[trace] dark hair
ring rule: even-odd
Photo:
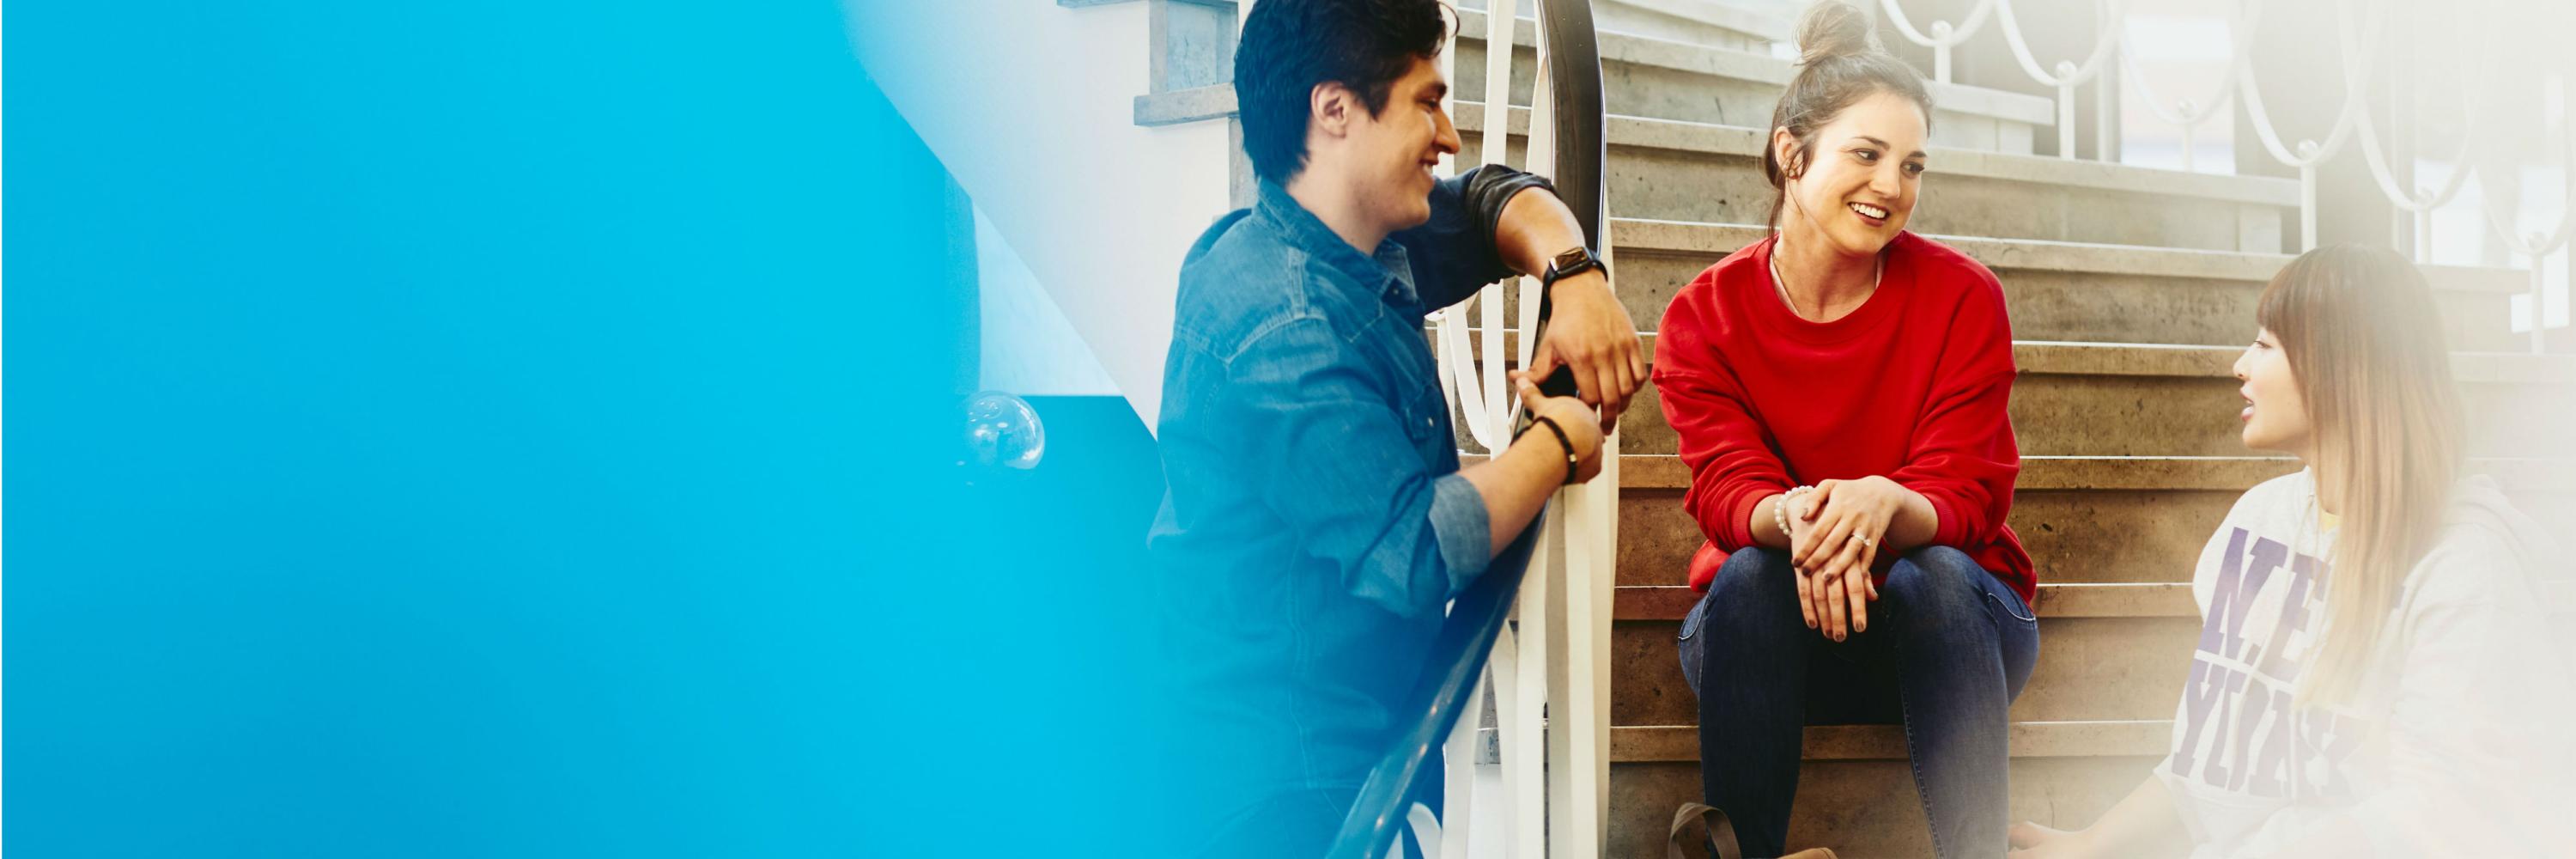
[[[1796,38],[1801,48],[1800,68],[1789,81],[1766,131],[1786,127],[1798,143],[1790,164],[1781,164],[1767,132],[1762,138],[1763,170],[1775,192],[1767,222],[1775,228],[1785,194],[1785,180],[1803,173],[1812,155],[1815,132],[1857,101],[1882,92],[1903,96],[1921,108],[1928,128],[1933,111],[1932,99],[1919,73],[1883,49],[1875,37],[1869,17],[1858,8],[1840,0],[1828,0],[1812,6],[1801,18]]]
[[[1435,57],[1449,37],[1439,0],[1262,0],[1254,5],[1239,37],[1233,74],[1244,146],[1256,175],[1282,185],[1304,169],[1311,94],[1316,85],[1337,82],[1356,93],[1373,118],[1385,108],[1395,81],[1410,71],[1415,60]]]

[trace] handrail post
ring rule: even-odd
[[[2062,81],[2057,87],[2059,158],[2071,160],[2076,158],[2075,111],[2075,83]],[[2072,63],[2060,62],[2058,70],[2062,75],[2071,70]]]
[[[2546,252],[2531,256],[2531,275],[2528,295],[2531,318],[2529,350],[2532,355],[2545,354],[2547,323],[2544,298],[2546,275]],[[2535,232],[2525,239],[2526,246],[2541,247],[2548,238]]]
[[[1549,829],[1560,840],[1555,859],[1594,859],[1606,844],[1608,701],[1606,677],[1611,609],[1608,598],[1611,521],[1615,515],[1615,482],[1607,490],[1577,486],[1559,493],[1562,525],[1550,532],[1560,539],[1564,561],[1541,594],[1561,594],[1563,646],[1550,646],[1547,653],[1559,666],[1547,676],[1564,678],[1547,696],[1555,706],[1548,746],[1562,752],[1547,757],[1552,780],[1561,779],[1560,802],[1553,804]],[[1558,191],[1578,221],[1586,246],[1605,250],[1607,171],[1606,110],[1596,33],[1589,0],[1540,0],[1542,63],[1548,97],[1549,159],[1539,158],[1540,125],[1533,121],[1531,165],[1551,164]],[[1616,436],[1605,439],[1606,456],[1616,457]]]
[[[2107,163],[2118,162],[2120,154],[2117,104],[2118,90],[2113,82],[2116,56],[2094,74],[2096,154],[2094,160]],[[2107,2],[2097,5],[2105,19],[2102,26],[2117,28],[2122,22],[2108,20],[2112,7]],[[2115,54],[2125,49],[2123,43],[2115,39],[2110,48]]]
[[[2181,168],[2183,172],[2195,172],[2195,128],[2192,124],[2186,123],[2180,126]],[[2178,103],[2177,107],[2185,114],[2191,113],[2192,102],[2187,99]]]
[[[2318,246],[2317,189],[2317,170],[2314,162],[2299,165],[2301,244],[2301,253],[2312,250]],[[2298,145],[2302,158],[2313,158],[2318,146],[2314,141],[2303,141]]]

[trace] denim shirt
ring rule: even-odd
[[[1510,274],[1493,245],[1495,227],[1510,196],[1546,181],[1506,167],[1486,166],[1436,184],[1427,223],[1391,236],[1370,255],[1361,254],[1276,184],[1262,182],[1256,206],[1221,218],[1191,249],[1182,274],[1157,435],[1168,489],[1148,539],[1170,612],[1170,657],[1194,754],[1217,780],[1209,815],[1283,790],[1355,788],[1392,740],[1395,711],[1423,668],[1447,601],[1484,570],[1490,554],[1490,526],[1480,494],[1460,475],[1454,430],[1423,326],[1424,316]]]

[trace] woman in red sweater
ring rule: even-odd
[[[1690,563],[1690,584],[1706,593],[1680,629],[1681,662],[1698,699],[1706,801],[1732,816],[1746,856],[1784,853],[1805,724],[1902,723],[1938,855],[1992,857],[2006,851],[2007,710],[2036,660],[2035,572],[2005,520],[2019,459],[2006,408],[2014,368],[2003,292],[1993,273],[1957,251],[1902,230],[1917,202],[1932,104],[1918,74],[1878,48],[1859,10],[1834,1],[1813,7],[1800,28],[1803,62],[1776,111],[1764,169],[1778,192],[1771,219],[1777,233],[1716,263],[1677,294],[1662,320],[1652,376],[1693,479],[1684,504],[1709,539]]]

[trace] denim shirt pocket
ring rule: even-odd
[[[1445,394],[1435,381],[1400,395],[1405,405],[1400,411],[1408,437],[1418,449],[1429,449],[1438,444],[1454,444],[1454,440],[1443,440],[1441,436],[1448,405]]]
[[[1371,326],[1382,331],[1391,352],[1388,369],[1389,381],[1393,387],[1391,400],[1400,405],[1398,410],[1409,439],[1423,456],[1427,465],[1435,465],[1445,458],[1439,455],[1443,450],[1454,451],[1457,445],[1450,421],[1450,405],[1439,380],[1442,368],[1429,348],[1427,340],[1418,324],[1409,326],[1400,320],[1401,314],[1386,313],[1371,322]]]

